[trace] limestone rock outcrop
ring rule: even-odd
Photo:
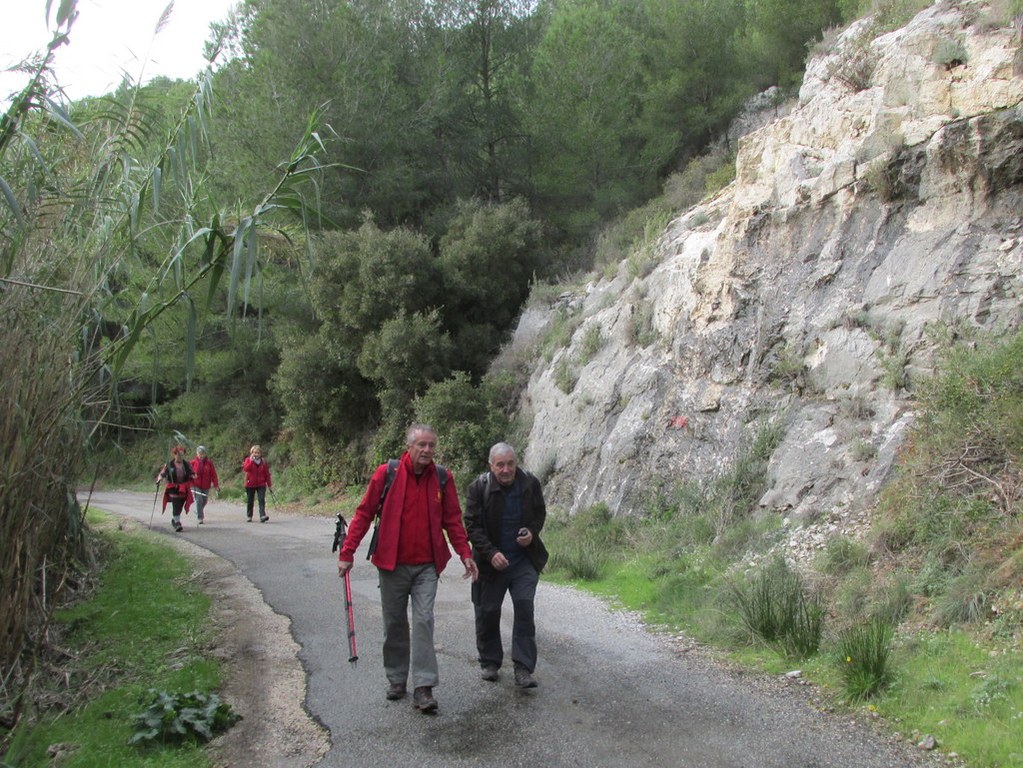
[[[938,335],[1016,328],[1023,320],[1023,59],[1019,21],[995,20],[984,4],[938,2],[900,29],[879,35],[869,18],[846,29],[828,52],[811,60],[795,108],[740,139],[735,180],[727,189],[673,219],[643,259],[633,255],[611,276],[596,277],[584,288],[524,315],[513,345],[529,349],[555,321],[576,324],[572,341],[534,369],[520,406],[534,418],[522,462],[545,479],[550,502],[571,512],[605,501],[615,514],[641,514],[651,491],[683,481],[704,482],[732,466],[766,427],[782,435],[769,460],[769,488],[759,502],[762,509],[781,513],[806,532],[814,527],[847,531],[863,524],[914,418],[913,384],[931,372]]]

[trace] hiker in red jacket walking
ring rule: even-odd
[[[216,469],[211,459],[208,458],[205,446],[199,445],[196,450],[196,457],[192,460],[191,465],[193,472],[192,488],[195,501],[197,520],[200,525],[204,523],[204,507],[209,500],[210,489],[214,488],[219,491],[219,480]]]
[[[253,445],[250,449],[249,454],[243,461],[242,468],[245,474],[244,484],[246,492],[246,521],[251,523],[253,516],[254,499],[258,497],[260,517],[260,522],[267,522],[270,518],[266,515],[265,504],[265,496],[267,488],[272,488],[272,480],[269,467],[262,455],[261,445]]]
[[[384,626],[383,662],[388,685],[384,695],[389,701],[406,697],[408,678],[412,677],[414,706],[423,713],[436,712],[438,705],[432,691],[439,681],[437,656],[434,645],[434,606],[439,576],[455,550],[465,570],[463,578],[477,579],[478,571],[461,518],[461,509],[451,472],[433,463],[438,436],[433,428],[423,424],[413,424],[407,434],[407,452],[394,463],[393,482],[385,492],[390,462],[379,466],[372,477],[362,501],[357,508],[339,555],[338,572],[342,576],[354,566],[354,553],[379,511],[379,535],[370,561],[377,567]]]
[[[168,501],[172,507],[172,526],[176,532],[181,532],[183,528],[180,518],[182,509],[187,513],[193,499],[191,491],[192,468],[185,458],[185,446],[178,445],[173,448],[173,458],[163,466],[156,478],[157,483],[162,481],[166,483],[163,498],[162,511],[165,511]]]

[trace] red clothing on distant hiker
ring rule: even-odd
[[[219,489],[219,480],[216,469],[212,461],[207,457],[203,456],[202,458],[196,457],[191,461],[191,465],[193,472],[193,486],[203,491],[208,491],[211,487],[215,487]]]
[[[267,487],[272,489],[272,483],[271,476],[268,464],[265,459],[261,459],[259,463],[248,456],[244,459],[242,467],[245,475],[244,487],[249,488]]]
[[[408,451],[401,458],[392,484],[384,500],[376,549],[370,561],[381,570],[393,571],[397,565],[416,565],[433,562],[439,575],[451,557],[448,541],[462,561],[471,557],[471,550],[461,519],[461,510],[453,479],[449,471],[445,491],[441,492],[435,464],[431,462],[417,478]],[[367,490],[353,517],[338,559],[353,562],[356,549],[372,524],[386,479],[387,467],[385,462],[379,466],[370,480]]]

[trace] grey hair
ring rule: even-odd
[[[437,437],[437,432],[432,426],[421,423],[413,423],[409,428],[406,435],[406,445],[409,446],[413,445],[415,441],[415,436],[417,432],[424,432],[432,434],[435,437]]]
[[[488,463],[492,463],[496,456],[510,453],[512,457],[517,459],[516,451],[513,446],[505,442],[500,442],[493,445],[490,450],[488,458]]]

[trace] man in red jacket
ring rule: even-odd
[[[462,514],[453,478],[448,470],[441,469],[446,481],[442,486],[433,458],[437,442],[436,430],[426,425],[413,424],[407,434],[407,450],[398,462],[391,484],[386,489],[388,464],[381,464],[373,474],[364,497],[355,512],[339,555],[339,575],[343,576],[354,565],[354,553],[380,508],[379,529],[371,561],[378,569],[384,628],[383,661],[388,684],[386,699],[395,700],[405,697],[410,672],[414,686],[413,705],[424,713],[436,712],[438,704],[431,691],[440,681],[434,643],[434,605],[439,577],[450,558],[449,541],[464,565],[464,578],[478,579],[478,572],[462,521]],[[408,610],[411,599],[411,642]]]

